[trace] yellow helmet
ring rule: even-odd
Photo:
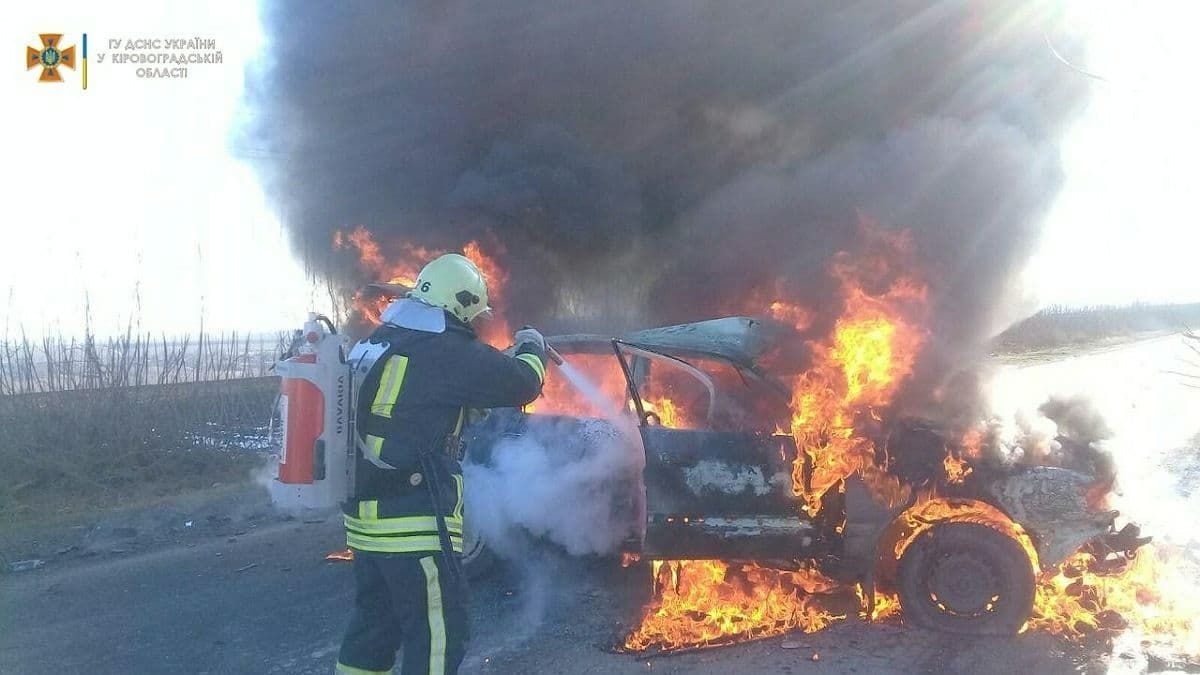
[[[445,254],[430,262],[422,269],[409,296],[431,305],[445,309],[462,321],[468,324],[480,315],[491,310],[488,304],[488,293],[484,277],[475,264],[467,258],[458,254]]]

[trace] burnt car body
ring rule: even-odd
[[[848,509],[845,485],[826,491],[817,512],[809,515],[792,479],[797,466],[805,490],[812,471],[787,430],[789,392],[760,368],[758,361],[778,339],[780,327],[754,318],[732,317],[611,337],[591,335],[557,336],[548,341],[569,360],[578,355],[607,355],[621,372],[625,386],[623,411],[635,425],[645,459],[640,484],[632,481],[616,508],[624,510],[631,526],[623,550],[647,559],[714,559],[755,561],[776,566],[816,564],[833,575],[899,590],[904,607],[940,593],[944,598],[937,608],[911,612],[915,622],[947,630],[980,633],[1012,633],[1025,622],[1033,602],[1033,570],[1027,553],[991,529],[961,522],[951,529],[952,515],[913,541],[907,563],[889,554],[898,536],[900,516],[912,503],[890,511],[882,508]],[[1115,512],[1093,512],[1083,495],[1092,478],[1079,472],[1053,467],[1035,467],[996,475],[982,471],[960,486],[939,486],[965,506],[982,502],[1028,532],[1042,569],[1049,569],[1086,544],[1119,551],[1136,545],[1136,532],[1114,533]],[[577,424],[570,416],[530,414],[500,410],[466,433],[466,463],[488,464],[502,448],[501,439],[519,437],[549,425]],[[690,406],[697,416],[686,428],[667,428],[646,393],[651,374],[666,372],[693,379]],[[929,450],[940,464],[945,445],[934,432],[919,425],[900,429],[901,442]],[[483,567],[487,544],[467,532],[467,569]],[[998,609],[988,599],[1000,596],[1008,603]],[[587,447],[572,447],[566,453],[588,453]],[[948,577],[971,576],[966,585]]]

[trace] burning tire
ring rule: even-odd
[[[905,618],[914,625],[947,632],[981,635],[1015,635],[1029,616],[1034,601],[1035,577],[1029,558],[1017,541],[987,526],[969,523],[949,522],[932,527],[912,542],[902,556],[898,569],[899,594]]]

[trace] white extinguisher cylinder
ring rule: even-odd
[[[272,502],[287,509],[324,511],[338,506],[346,491],[348,462],[344,451],[347,441],[349,371],[344,358],[344,343],[341,335],[326,329],[323,317],[311,313],[304,325],[297,354],[276,363],[276,371],[281,378],[279,414],[283,435],[276,475],[270,486]]]

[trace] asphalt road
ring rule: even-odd
[[[327,523],[269,522],[247,528],[236,523],[188,539],[162,542],[140,551],[118,549],[49,563],[37,570],[0,576],[0,673],[19,675],[47,673],[331,673],[341,635],[351,605],[352,583],[349,564],[324,562],[323,554],[340,546],[340,525],[332,519]],[[814,635],[795,635],[718,649],[648,659],[612,652],[607,648],[638,613],[638,585],[630,572],[606,560],[573,560],[549,554],[533,562],[525,572],[501,572],[474,584],[471,647],[462,671],[466,673],[889,673],[1076,673],[1082,664],[1079,652],[1042,634],[1006,639],[966,639],[889,625],[872,626],[850,621]]]

